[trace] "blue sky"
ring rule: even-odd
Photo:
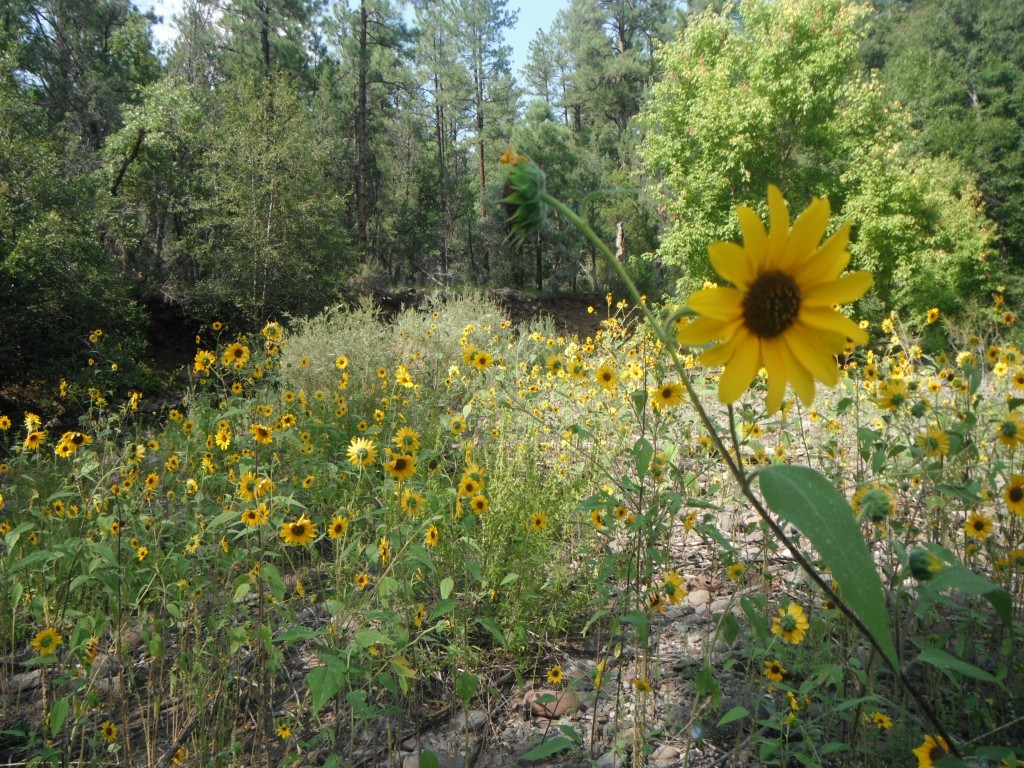
[[[519,10],[517,27],[506,34],[506,40],[513,48],[513,70],[519,76],[521,69],[527,60],[530,42],[535,36],[538,29],[548,30],[559,11],[568,7],[570,0],[509,0],[507,6],[510,11]],[[164,17],[165,23],[156,28],[155,33],[158,41],[168,43],[173,39],[175,32],[171,23],[173,15],[181,10],[182,0],[135,0],[138,7],[144,10],[151,8],[159,15]]]

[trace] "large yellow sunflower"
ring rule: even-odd
[[[57,648],[63,643],[63,639],[56,629],[50,627],[37,633],[31,642],[32,648],[41,656],[51,655],[55,653]]]
[[[236,342],[229,345],[225,350],[222,357],[222,362],[225,366],[232,365],[236,369],[241,369],[249,359],[250,355],[250,351],[247,346],[238,342]]]
[[[405,480],[413,476],[416,471],[416,462],[414,457],[410,454],[390,453],[390,460],[384,463],[385,470],[393,477],[398,480]]]
[[[283,523],[281,527],[280,535],[287,545],[303,546],[308,544],[313,541],[317,533],[316,525],[308,518],[303,514],[298,520],[290,522]]]
[[[662,411],[676,406],[683,401],[685,394],[685,390],[682,384],[678,382],[666,382],[650,390],[650,394],[652,406],[657,410]]]
[[[771,631],[785,642],[796,646],[802,642],[809,627],[809,623],[801,606],[795,603],[791,603],[784,609],[780,608],[778,617],[774,618]]]
[[[1011,412],[1005,420],[1001,421],[998,425],[996,435],[999,441],[1004,445],[1008,447],[1013,448],[1024,445],[1024,420],[1018,412]]]
[[[1024,517],[1024,475],[1013,475],[1004,488],[1003,495],[1008,510],[1019,516]]]
[[[873,283],[869,272],[856,272],[840,277],[850,259],[848,247],[850,223],[846,222],[822,244],[831,211],[827,199],[816,197],[791,226],[785,200],[776,186],[770,184],[767,195],[771,229],[766,232],[760,217],[751,209],[740,205],[737,210],[744,243],[721,242],[710,245],[709,257],[716,272],[736,287],[708,287],[689,297],[688,306],[700,316],[679,331],[680,342],[694,346],[717,342],[700,356],[703,365],[724,367],[719,386],[719,399],[727,405],[737,400],[763,366],[768,372],[767,410],[772,413],[780,408],[788,381],[805,404],[813,400],[816,380],[832,387],[839,379],[835,358],[851,340],[861,345],[868,341],[867,333],[833,306],[859,299]]]
[[[396,432],[393,441],[403,452],[414,453],[420,447],[419,433],[415,430],[409,427],[403,427]]]
[[[365,438],[357,437],[353,437],[347,450],[347,455],[349,462],[357,467],[364,468],[373,464],[377,457],[378,453],[377,447],[373,441]]]
[[[941,736],[937,737],[926,735],[923,743],[912,751],[918,760],[918,768],[933,768],[934,762],[944,756],[948,753],[948,746],[945,740]]]

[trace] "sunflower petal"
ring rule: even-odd
[[[701,290],[691,295],[687,301],[687,305],[701,316],[722,321],[732,321],[741,316],[742,310],[743,295],[735,288],[718,286]]]
[[[839,375],[833,352],[825,342],[809,328],[800,324],[794,324],[787,333],[787,341],[795,355],[804,368],[816,379],[831,387],[837,383]]]
[[[823,283],[802,292],[802,302],[804,306],[819,307],[826,307],[836,304],[842,304],[854,301],[862,297],[872,285],[873,279],[871,272],[860,271],[849,273],[833,281]]]
[[[699,346],[723,339],[731,338],[739,324],[739,320],[731,323],[727,323],[710,318],[697,318],[686,325],[677,335],[677,340],[682,344],[694,346]]]
[[[814,198],[808,206],[798,216],[793,226],[779,267],[790,274],[814,257],[827,228],[830,209],[827,198]]]
[[[727,405],[736,401],[750,385],[762,364],[760,349],[760,341],[749,337],[746,344],[737,345],[733,355],[720,377],[719,390],[719,398],[722,403]]]
[[[749,336],[746,331],[739,331],[721,343],[706,350],[702,353],[699,359],[701,364],[707,367],[717,367],[726,365],[730,360],[734,354],[738,346],[747,341]]]
[[[785,200],[780,190],[774,185],[769,185],[767,197],[769,210],[770,226],[763,265],[768,269],[775,269],[781,261],[789,234],[789,217]]]
[[[761,218],[753,209],[742,205],[737,207],[737,211],[740,229],[743,237],[744,249],[754,254],[760,254],[764,252],[768,240],[768,236]]]
[[[746,290],[755,277],[754,269],[744,247],[732,242],[716,242],[709,246],[709,257],[713,267],[718,274],[742,290]]]
[[[858,344],[866,344],[868,340],[868,333],[847,317],[829,307],[810,307],[806,306],[801,307],[798,323],[802,323],[812,329],[833,332],[851,340]]]
[[[767,414],[771,415],[781,408],[787,382],[786,369],[786,360],[784,350],[784,343],[777,339],[773,339],[762,342],[762,352],[768,376],[768,389],[766,401]]]
[[[816,254],[792,273],[800,285],[812,287],[819,283],[837,278],[849,263],[850,255],[846,249],[849,244],[849,234],[852,223],[845,221],[839,228],[818,250]]]
[[[800,400],[807,406],[813,401],[815,392],[814,378],[801,362],[792,349],[793,338],[787,335],[782,337],[784,343],[781,346],[781,351],[785,361],[785,368],[788,378]]]

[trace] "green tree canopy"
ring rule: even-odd
[[[706,12],[694,18],[679,41],[667,45],[660,56],[665,78],[654,88],[643,117],[648,129],[641,153],[648,169],[656,178],[671,222],[658,254],[681,273],[681,287],[689,288],[712,276],[706,255],[709,242],[739,237],[734,205],[742,203],[763,211],[766,185],[777,183],[797,211],[814,196],[829,196],[835,215],[854,218],[854,257],[876,273],[876,296],[884,306],[917,312],[935,300],[939,276],[955,280],[941,291],[953,313],[962,299],[977,294],[987,274],[983,261],[989,234],[970,175],[960,167],[914,160],[901,143],[909,135],[906,117],[877,80],[863,73],[860,51],[868,8],[848,0],[743,0],[733,12]]]
[[[975,173],[987,213],[999,226],[997,245],[1005,267],[1016,277],[1024,264],[1024,4],[1016,0],[918,0],[912,3],[885,4],[866,55],[869,66],[878,67],[892,95],[908,108],[916,133],[912,140],[915,149],[925,154],[953,156]],[[1017,293],[1024,291],[1024,285],[1017,277]]]
[[[187,234],[190,257],[179,262],[176,278],[184,305],[194,318],[207,320],[218,312],[228,312],[251,323],[285,313],[304,314],[321,308],[337,298],[352,263],[350,240],[338,222],[346,206],[345,196],[326,172],[336,160],[330,143],[320,130],[325,118],[314,106],[300,98],[288,77],[276,76],[267,81],[257,78],[238,80],[221,88],[222,106],[203,133],[202,160],[198,172],[202,189],[189,203],[195,217]]]

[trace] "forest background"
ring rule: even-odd
[[[837,218],[852,218],[854,266],[874,272],[876,289],[861,311],[870,318],[896,311],[927,334],[948,331],[924,323],[929,307],[966,320],[999,287],[1014,307],[1024,288],[1024,10],[1016,0],[813,0],[675,3],[668,0],[574,0],[532,42],[523,72],[513,73],[505,37],[516,19],[506,0],[221,0],[186,0],[173,44],[159,57],[152,34],[156,18],[124,0],[9,0],[0,16],[0,386],[51,380],[86,365],[89,332],[104,328],[119,386],[146,386],[149,374],[142,360],[150,324],[176,317],[186,330],[215,319],[254,329],[268,319],[308,316],[377,287],[501,287],[557,292],[602,291],[618,287],[579,232],[556,216],[519,248],[507,241],[499,156],[510,143],[545,169],[550,192],[574,206],[596,188],[636,187],[640,195],[600,196],[586,208],[599,234],[619,249],[648,295],[664,297],[708,278],[707,243],[736,236],[735,203],[761,208],[767,183],[778,183],[797,210],[814,195],[828,194]]]

